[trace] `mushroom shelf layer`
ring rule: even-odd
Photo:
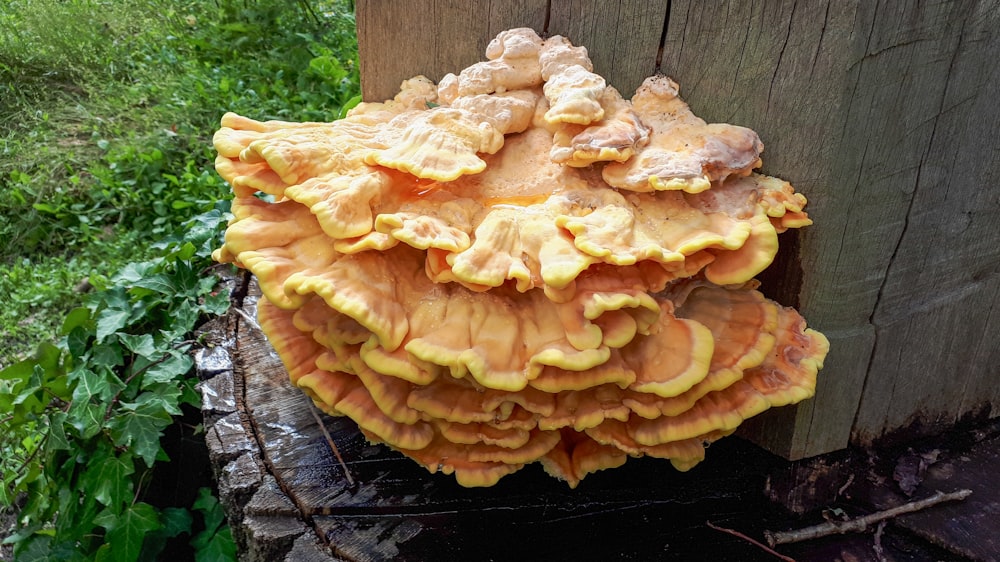
[[[260,323],[296,383],[327,413],[352,417],[371,440],[387,443],[433,471],[454,473],[463,486],[484,486],[536,460],[574,487],[588,472],[621,465],[630,456],[659,456],[686,470],[704,457],[704,445],[732,432],[747,416],[810,397],[829,344],[793,310],[773,303],[756,291],[754,277],[774,260],[779,232],[808,225],[804,198],[785,181],[751,172],[761,164],[762,143],[749,128],[702,122],[678,96],[677,85],[664,76],[650,77],[628,101],[594,72],[585,50],[558,36],[543,40],[529,29],[503,31],[487,48],[487,59],[435,84],[420,76],[404,82],[393,101],[360,104],[344,119],[330,123],[260,122],[227,113],[215,138],[218,172],[234,187],[233,219],[215,259],[247,268],[258,277],[265,299],[259,310]]]

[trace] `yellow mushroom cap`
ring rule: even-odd
[[[523,27],[501,33],[487,48],[487,60],[444,78],[438,86],[421,76],[403,82],[394,99],[360,105],[333,123],[262,122],[226,113],[214,138],[217,171],[234,189],[233,218],[215,258],[251,270],[262,289],[258,320],[295,383],[326,413],[351,417],[370,440],[387,444],[434,472],[453,474],[464,486],[486,486],[534,461],[573,487],[591,472],[616,467],[635,455],[664,458],[686,471],[705,457],[704,444],[729,434],[749,415],[811,397],[829,343],[797,314],[757,293],[753,277],[774,260],[780,231],[810,225],[803,196],[782,180],[750,172],[759,165],[762,145],[753,130],[703,121],[679,98],[677,85],[666,77],[652,77],[628,101],[596,74],[585,50],[558,36],[544,40]]]
[[[666,76],[655,76],[646,79],[632,99],[633,110],[651,130],[649,143],[627,162],[610,164],[604,170],[603,176],[609,185],[635,191],[681,190],[693,193],[708,190],[713,183],[720,182],[731,175],[744,175],[762,164],[759,157],[764,145],[751,129],[727,124],[708,124],[693,114],[688,106],[679,98],[679,86]]]

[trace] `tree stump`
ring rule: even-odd
[[[574,490],[545,474],[536,463],[488,488],[464,489],[449,475],[433,474],[387,447],[368,443],[351,420],[314,413],[310,399],[290,384],[285,369],[254,321],[257,296],[248,296],[241,305],[206,328],[211,347],[198,353],[209,452],[242,560],[361,560],[657,559],[667,555],[681,559],[713,555],[752,559],[758,555],[750,545],[723,537],[703,524],[709,518],[751,528],[762,526],[766,514],[778,511],[763,495],[767,477],[786,462],[734,436],[712,445],[707,460],[688,473],[677,472],[667,461],[647,458],[629,460],[624,467],[591,475]],[[354,478],[350,485],[322,430],[327,430]]]

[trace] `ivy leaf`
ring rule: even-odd
[[[131,285],[135,288],[143,288],[155,292],[169,295],[177,292],[177,287],[170,275],[160,273],[135,280]]]
[[[81,357],[85,354],[90,337],[95,333],[92,331],[80,326],[77,326],[70,331],[66,338],[66,343],[67,349],[71,356],[76,357]]]
[[[112,281],[117,284],[126,285],[131,285],[151,275],[156,264],[148,261],[146,262],[135,262],[127,264],[112,277]]]
[[[195,562],[231,562],[236,560],[236,546],[230,528],[226,526],[215,533],[195,551]]]
[[[144,538],[143,547],[137,562],[153,562],[167,558],[162,555],[170,539],[191,531],[192,518],[191,514],[186,508],[168,507],[160,510],[161,527],[147,534]]]
[[[68,335],[77,328],[81,328],[86,332],[91,319],[91,313],[89,309],[85,307],[77,307],[68,313],[63,322],[61,330],[61,335]]]
[[[179,249],[174,252],[174,256],[178,259],[186,261],[191,259],[196,254],[197,248],[192,242],[188,241],[183,244]]]
[[[46,444],[46,451],[49,452],[61,450],[71,450],[71,446],[65,432],[65,426],[67,418],[67,412],[56,411],[51,413],[47,416],[49,429],[48,438]]]
[[[182,393],[180,399],[179,398],[180,403],[188,404],[196,408],[201,408],[201,393],[195,386],[200,382],[196,380],[198,379],[188,378],[182,381],[181,386]]]
[[[121,286],[112,286],[106,290],[96,293],[91,293],[91,298],[87,300],[87,307],[94,312],[100,308],[112,308],[122,310],[128,310],[131,306],[131,301],[126,289]]]
[[[52,537],[38,533],[20,543],[16,551],[19,562],[48,562],[52,560],[51,553]]]
[[[131,303],[124,287],[114,287],[105,291],[94,294],[92,299],[88,303],[92,310],[97,311],[95,319],[96,336],[99,343],[103,342],[107,337],[127,326],[132,315],[132,308]]]
[[[205,528],[193,538],[190,544],[195,548],[195,559],[199,562],[214,562],[231,561],[235,559],[235,547],[230,528],[225,523],[225,512],[210,488],[201,488],[192,508],[202,513]]]
[[[104,450],[101,454],[95,455],[88,464],[86,471],[82,477],[82,481],[89,494],[100,503],[114,510],[132,499],[133,486],[132,479],[128,477],[134,473],[134,467],[131,455],[126,452],[119,456]]]
[[[210,294],[215,287],[218,281],[216,277],[212,276],[206,276],[202,277],[198,277],[197,292],[197,296]]]
[[[55,533],[56,537],[65,537],[72,541],[74,537],[93,536],[95,527],[94,519],[98,512],[99,505],[84,484],[80,487],[63,484],[58,493],[58,517],[56,518]],[[77,464],[75,460],[70,460],[71,467],[60,480],[64,481],[72,477]]]
[[[107,378],[99,375],[84,364],[82,364],[71,371],[68,375],[71,382],[75,381],[76,385],[73,392],[73,403],[89,401],[93,397],[100,397],[109,387]]]
[[[157,458],[161,448],[159,440],[161,430],[170,425],[172,418],[170,413],[163,406],[150,399],[141,402],[135,403],[122,402],[123,411],[114,417],[109,424],[113,441],[117,445],[131,448],[137,456],[143,459],[147,466],[152,467]]]
[[[184,353],[172,350],[169,354],[169,358],[150,367],[144,372],[141,387],[144,389],[153,384],[159,383],[172,382],[186,374],[194,367],[194,361],[190,356]]]
[[[102,367],[111,368],[120,366],[124,363],[124,359],[121,346],[110,343],[105,344],[100,344],[93,347],[90,353],[90,361],[93,365]]]
[[[152,410],[162,410],[172,415],[183,415],[178,406],[182,391],[176,384],[168,384],[164,383],[149,388],[146,392],[141,393],[134,402],[127,404],[131,409],[146,408]]]
[[[192,516],[189,510],[183,508],[167,507],[162,510],[161,517],[163,524],[162,532],[168,537],[172,538],[184,533],[190,533],[193,520]]]
[[[74,401],[67,413],[70,425],[76,429],[82,439],[89,439],[98,434],[102,429],[104,425],[105,408],[100,405],[85,401]]]
[[[52,488],[45,474],[40,473],[38,464],[32,463],[27,472],[19,480],[18,485],[25,485],[26,500],[21,507],[19,516],[21,523],[29,525],[38,524],[43,524],[50,519],[52,512]]]
[[[78,402],[85,402],[95,399],[99,401],[107,401],[125,386],[107,368],[99,367],[97,371],[87,368],[84,363],[69,373],[70,382],[77,381],[72,395],[74,405]]]
[[[112,308],[108,308],[101,311],[97,316],[97,320],[96,335],[99,342],[105,341],[108,337],[117,332],[126,326],[131,315],[131,311]]]
[[[152,335],[148,334],[135,335],[123,334],[119,333],[118,338],[122,345],[134,354],[144,357],[151,360],[158,354]]]
[[[97,560],[107,560],[117,562],[133,561],[137,559],[141,551],[144,538],[146,534],[160,528],[162,524],[155,507],[143,502],[139,502],[126,508],[119,516],[107,509],[102,512],[93,521],[106,529],[105,543],[115,547],[104,552],[99,551]]]
[[[197,323],[201,312],[199,309],[192,305],[190,299],[185,299],[171,311],[170,317],[168,319],[168,326],[164,329],[163,333],[167,341],[172,341],[181,339],[187,334],[191,332]]]
[[[202,513],[205,527],[205,531],[198,536],[208,533],[214,533],[224,521],[225,514],[218,500],[214,495],[210,488],[205,487],[198,489],[198,495],[193,504],[192,508]],[[194,543],[198,541],[198,537],[193,540],[192,544],[198,548]]]
[[[230,296],[228,292],[224,290],[221,290],[204,298],[202,308],[206,313],[216,315],[222,315],[226,313],[230,306]]]
[[[0,370],[0,405],[0,411],[7,412],[12,410],[15,403],[15,399],[20,392],[22,385],[27,384],[34,372],[36,364],[33,360],[23,360]]]
[[[25,386],[21,388],[17,395],[12,400],[13,405],[25,404],[29,408],[34,409],[33,406],[40,403],[35,394],[41,391],[44,373],[44,369],[39,364],[35,363],[32,367],[31,375],[27,379]]]
[[[22,360],[7,367],[1,370],[0,371],[0,380],[9,380],[11,381],[27,379],[33,373],[36,362],[32,360]]]
[[[49,342],[44,342],[38,346],[35,352],[36,361],[47,373],[54,374],[58,372],[59,368],[59,362],[62,352],[58,347]]]

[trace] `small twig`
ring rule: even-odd
[[[248,322],[251,327],[255,329],[259,332],[262,331],[259,325],[253,317],[246,312],[240,308],[233,307],[233,311],[234,309],[242,318]]]
[[[332,438],[317,412],[315,407],[310,400],[306,400],[307,403],[312,414],[324,435],[331,449],[342,467],[345,476],[350,486],[354,486],[354,481],[345,462]]]
[[[850,474],[847,480],[838,490],[836,497],[842,497],[844,493],[853,482],[855,477],[854,474]]]
[[[45,433],[42,438],[31,453],[20,465],[14,472],[13,474],[21,474],[21,472],[27,468],[37,454],[39,450],[43,449],[45,444],[49,437],[51,430]]]
[[[873,547],[879,562],[886,562],[887,560],[882,542],[882,538],[886,524],[886,521],[880,521],[877,527],[874,536],[874,543]]]
[[[915,512],[948,501],[963,500],[971,494],[972,490],[965,489],[950,493],[938,492],[927,498],[906,503],[899,506],[847,521],[839,522],[832,521],[797,530],[777,532],[765,531],[765,536],[770,546],[804,541],[835,534],[842,534],[850,532],[862,532],[873,524],[905,514]]]
[[[795,560],[776,551],[764,544],[736,530],[715,525],[710,521],[706,521],[706,524],[709,528],[729,534],[752,544],[783,561],[788,562],[795,562]]]

